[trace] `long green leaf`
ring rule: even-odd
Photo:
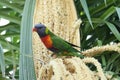
[[[0,36],[4,38],[8,37],[19,36],[20,34],[21,33],[13,32],[15,33],[10,33]]]
[[[0,11],[4,12],[2,13],[7,13],[13,10],[10,8],[0,8]]]
[[[20,13],[22,13],[22,8],[16,5],[17,4],[12,4],[5,0],[0,0],[0,5],[6,6]],[[18,0],[18,2],[19,2],[19,1]]]
[[[106,22],[106,23],[109,28],[113,33],[118,40],[120,41],[120,33],[119,32],[113,24],[109,22]]]
[[[15,24],[20,24],[20,20],[21,22],[20,18],[16,17],[10,16],[7,14],[1,12],[0,15],[0,17],[4,18],[11,21],[12,22],[17,23]]]
[[[25,0],[18,0],[20,1],[16,0],[10,0],[14,3],[23,4],[25,3]]]
[[[11,23],[9,24],[8,24],[4,26],[0,27],[0,30],[4,30],[11,29],[18,28],[19,31],[20,26],[16,24]]]
[[[90,15],[86,1],[87,0],[80,0],[82,6],[84,10],[89,21],[93,29],[93,26]]]
[[[91,15],[94,15],[99,13],[105,10],[106,9],[107,10],[105,5],[104,4],[103,2],[102,4],[98,4],[100,5],[95,7],[96,8],[91,8],[90,13],[91,11]],[[106,4],[107,2],[107,6],[109,6],[113,4],[114,2],[110,0],[107,0]]]
[[[107,6],[107,4],[106,0],[104,0],[105,5]]]
[[[7,40],[1,39],[0,38],[0,43],[7,48],[10,49],[8,46],[8,45],[14,49],[19,50],[19,46],[14,44],[10,42],[5,41]],[[0,35],[0,37],[1,37],[1,36]]]
[[[116,10],[120,21],[120,8],[116,7]]]
[[[107,8],[107,12],[106,10],[104,14],[101,15],[103,16],[99,17],[104,20],[105,20],[111,16],[115,11],[115,10],[114,6],[111,6],[108,10]]]
[[[33,59],[32,57],[28,57],[29,55],[31,56],[32,54],[32,32],[33,18],[33,14],[35,2],[35,0],[26,0],[23,13],[21,27],[21,34],[20,49],[20,65],[19,76],[19,80],[36,80],[36,78],[34,68],[34,64]],[[27,55],[28,55],[28,56],[24,56]]]
[[[2,74],[3,77],[5,77],[5,63],[3,50],[2,46],[0,44],[0,63]]]

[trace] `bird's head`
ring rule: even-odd
[[[33,29],[33,31],[36,31],[40,37],[43,37],[47,35],[48,31],[48,29],[44,26],[46,25],[44,25],[40,23],[41,24],[36,24]]]

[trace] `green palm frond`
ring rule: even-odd
[[[27,57],[32,55],[32,32],[33,14],[35,2],[35,0],[26,0],[24,9],[22,18],[21,29],[21,36],[20,51],[20,64],[19,79],[22,80],[36,80],[36,78],[34,68],[33,58],[31,57]],[[27,56],[24,55],[29,55]],[[32,5],[29,5],[30,4]]]

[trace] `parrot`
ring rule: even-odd
[[[68,42],[56,35],[47,28],[44,24],[39,23],[35,25],[33,29],[33,32],[37,32],[37,33],[39,36],[41,40],[44,44],[47,49],[53,52],[53,54],[56,54],[58,56],[74,56],[82,58],[84,58],[84,56],[80,53],[82,52],[78,50],[73,47],[80,47]]]

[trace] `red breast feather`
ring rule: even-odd
[[[46,35],[46,36],[41,38],[42,41],[47,48],[52,48],[53,47],[52,42],[50,35]]]

